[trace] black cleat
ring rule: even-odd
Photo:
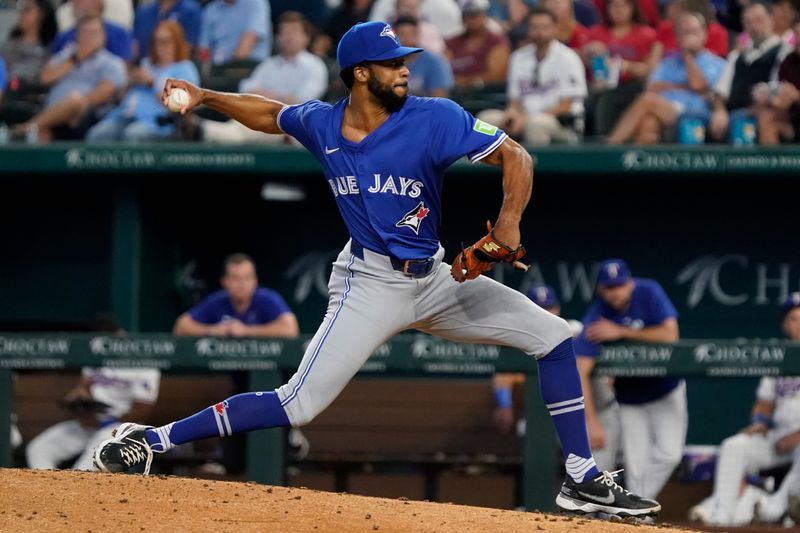
[[[661,505],[656,501],[642,498],[626,490],[614,481],[614,477],[618,472],[611,472],[605,471],[593,479],[578,484],[568,475],[556,499],[557,506],[563,510],[574,513],[585,514],[597,513],[610,515],[617,518],[642,517],[656,515],[661,509]]]
[[[102,472],[118,473],[126,471],[140,464],[144,464],[144,474],[148,476],[153,456],[153,452],[146,439],[145,431],[149,426],[130,423],[123,423],[112,432],[113,437],[100,443],[95,450],[93,462],[95,467]]]

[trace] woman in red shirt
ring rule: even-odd
[[[543,6],[547,9],[552,12],[555,17],[558,29],[557,39],[564,44],[577,51],[581,49],[587,42],[588,33],[588,29],[577,22],[574,15],[573,0],[543,0]]]
[[[603,58],[609,75],[609,81],[604,88],[594,87],[587,102],[587,114],[593,127],[593,132],[598,135],[608,135],[626,108],[643,89],[647,78],[660,59],[661,55],[661,47],[655,46],[656,38],[655,30],[647,26],[637,3],[633,0],[607,0],[603,23],[590,28],[587,38],[588,42],[581,50],[581,55],[588,68]],[[614,72],[615,68],[619,71],[617,80]]]

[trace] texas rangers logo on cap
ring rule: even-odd
[[[430,210],[424,206],[424,202],[421,201],[414,209],[405,214],[401,220],[396,223],[396,227],[407,227],[414,231],[415,234],[418,234],[421,221],[427,216]]]
[[[399,45],[400,43],[398,38],[391,26],[387,25],[386,25],[384,29],[381,31],[380,36],[383,37],[387,37],[387,36],[391,38]]]

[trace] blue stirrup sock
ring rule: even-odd
[[[181,444],[209,437],[225,437],[236,433],[281,426],[289,426],[290,423],[276,392],[251,392],[233,396],[182,420],[145,431],[146,438],[153,451],[161,453]]]
[[[596,477],[599,473],[592,454],[585,422],[584,403],[580,377],[577,367],[572,338],[569,338],[554,348],[549,354],[538,360],[540,389],[543,399],[555,425],[565,459],[566,469],[571,478],[578,483]],[[534,429],[528,427],[528,432]]]

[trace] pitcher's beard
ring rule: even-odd
[[[407,94],[400,96],[393,92],[392,87],[379,82],[375,77],[371,76],[367,83],[368,90],[388,112],[394,112],[400,110],[407,99]]]

